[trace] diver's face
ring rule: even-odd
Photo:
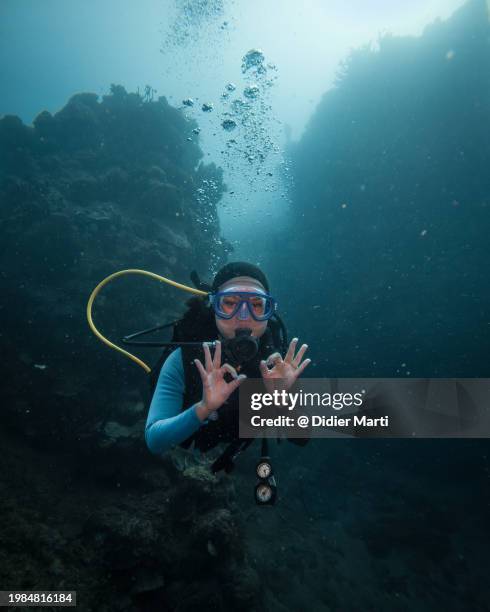
[[[252,336],[257,337],[261,337],[265,331],[268,321],[256,321],[250,314],[245,304],[239,310],[232,319],[224,319],[215,315],[216,325],[220,333],[224,338],[229,339],[235,337],[237,329],[244,328],[248,328],[252,330]],[[219,287],[219,291],[234,291],[257,292],[266,294],[265,288],[257,281],[249,277],[236,277],[231,279]]]

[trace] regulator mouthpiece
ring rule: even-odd
[[[225,348],[235,362],[241,364],[251,360],[258,354],[258,339],[252,336],[252,330],[248,328],[241,328],[236,330],[235,337],[227,340]]]

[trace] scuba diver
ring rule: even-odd
[[[269,293],[269,283],[264,273],[255,265],[244,262],[234,262],[226,265],[217,273],[211,286],[202,283],[194,271],[191,277],[195,286],[209,294],[208,298],[194,297],[187,301],[188,310],[174,326],[173,342],[179,348],[165,351],[154,369],[154,392],[150,403],[145,429],[145,439],[150,452],[159,455],[178,444],[187,449],[192,443],[203,453],[223,442],[230,444],[211,467],[213,472],[232,470],[235,457],[251,444],[253,439],[239,439],[238,401],[240,384],[247,378],[262,378],[266,390],[271,391],[278,378],[286,390],[290,388],[312,360],[303,358],[308,347],[304,343],[296,354],[298,338],[293,338],[288,347],[285,326],[276,312],[277,302]],[[304,445],[309,439],[288,439],[292,443]],[[266,456],[266,443],[264,439],[261,455]],[[215,347],[211,356],[210,345]]]

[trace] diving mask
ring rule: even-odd
[[[210,299],[216,314],[219,318],[226,319],[232,319],[238,312],[238,319],[245,320],[250,316],[257,321],[264,321],[269,319],[275,313],[277,306],[277,302],[273,297],[261,292],[237,291],[222,291],[210,295]]]

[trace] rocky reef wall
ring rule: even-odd
[[[58,114],[41,113],[30,127],[13,115],[0,119],[0,194],[2,305],[3,392],[1,416],[0,507],[0,583],[6,588],[77,589],[80,610],[142,610],[249,609],[260,591],[258,577],[248,562],[233,482],[210,475],[208,464],[177,450],[161,458],[150,455],[143,439],[149,394],[147,375],[136,364],[100,343],[88,328],[85,304],[97,283],[114,271],[129,268],[145,269],[189,285],[192,269],[205,274],[224,261],[230,248],[221,237],[216,208],[225,187],[220,169],[204,163],[195,135],[196,125],[148,89],[144,95],[129,93],[117,85],[101,100],[93,93],[76,94]],[[141,276],[123,277],[103,289],[92,312],[98,329],[118,344],[125,334],[176,319],[183,312],[187,294]],[[152,366],[160,353],[148,349],[141,357]]]
[[[5,401],[10,419],[24,434],[33,428],[37,443],[45,435],[67,445],[98,421],[116,416],[146,388],[145,373],[124,357],[100,344],[88,329],[85,310],[88,297],[98,282],[111,273],[126,268],[143,268],[189,285],[190,270],[206,271],[227,256],[227,246],[221,239],[216,207],[225,187],[220,169],[201,163],[202,153],[191,130],[197,127],[164,99],[127,92],[120,86],[112,86],[111,93],[99,100],[95,94],[76,94],[55,116],[43,111],[29,127],[16,117],[7,116],[0,120],[0,190],[2,237],[0,254],[4,303],[3,316],[8,332],[2,335],[9,386]],[[189,295],[138,275],[117,280],[101,292],[94,306],[94,321],[101,331],[118,344],[124,334],[178,318]],[[149,351],[148,358],[152,364],[158,354]]]
[[[471,0],[446,21],[429,25],[420,37],[381,36],[377,46],[354,50],[339,71],[336,85],[323,96],[301,140],[290,148],[294,180],[291,232],[281,243],[281,261],[288,261],[288,280],[283,292],[294,297],[283,305],[293,326],[309,336],[311,350],[317,352],[318,375],[353,376],[488,376],[488,347],[490,336],[488,321],[489,292],[486,271],[490,257],[488,230],[490,219],[489,128],[490,57],[488,50],[490,28],[486,3],[482,0]]]

